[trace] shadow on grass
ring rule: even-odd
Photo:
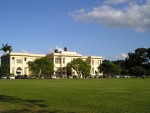
[[[41,104],[45,101],[43,100],[31,100],[21,99],[13,96],[1,95],[0,96],[0,102],[4,102],[12,104],[16,104],[16,108],[18,103],[18,105],[22,105],[26,108],[31,108],[29,109],[22,109],[18,110],[14,109],[10,110],[6,110],[2,112],[0,112],[1,113],[64,113],[64,112],[57,110],[52,111],[46,110],[36,110],[35,112],[34,108],[35,106],[40,108],[38,109],[42,109],[47,107],[49,106],[45,104]],[[76,113],[74,112],[67,112],[70,113]],[[33,106],[33,110],[32,108]]]
[[[20,110],[12,110],[1,112],[2,113],[76,113],[74,112],[63,112],[56,110],[52,111],[44,110],[32,111],[27,109],[24,109]]]
[[[0,102],[14,103],[19,104],[27,105],[28,107],[28,105],[32,106],[30,105],[34,106],[32,105],[37,106],[42,108],[43,106],[43,108],[49,106],[45,104],[40,104],[44,102],[43,100],[31,100],[21,99],[16,97],[3,95],[0,95]]]
[[[57,111],[56,109],[56,111],[52,111],[44,110],[32,111],[27,109],[23,109],[21,110],[12,110],[1,112],[2,113],[61,113],[61,111]]]

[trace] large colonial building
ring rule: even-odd
[[[9,54],[1,56],[1,64],[8,64],[10,67],[10,73],[13,73],[15,75],[30,75],[29,69],[28,66],[28,62],[30,61],[34,61],[36,59],[47,56],[54,64],[54,74],[59,75],[66,75],[67,73],[66,69],[67,63],[68,63],[75,59],[80,58],[84,60],[88,60],[88,61],[91,66],[91,70],[90,75],[96,75],[96,74],[100,75],[103,73],[98,73],[98,67],[102,62],[102,57],[96,56],[83,56],[80,54],[79,54],[76,52],[67,51],[67,48],[63,48],[65,49],[60,51],[58,49],[54,49],[56,50],[52,53],[45,55],[47,54],[38,54],[24,53],[20,53],[12,52]],[[72,75],[75,75],[76,73],[77,72],[73,72]]]
[[[80,54],[79,54],[76,52],[67,51],[67,47],[66,49],[65,47],[63,51],[59,51],[56,49],[54,53],[48,54],[47,55],[52,62],[54,63],[55,67],[54,66],[55,74],[66,75],[66,70],[65,66],[66,68],[67,64],[68,63],[75,59],[80,58],[83,60],[88,60],[88,61],[91,66],[91,70],[90,75],[96,75],[96,74],[100,75],[103,73],[97,73],[99,72],[97,68],[98,68],[98,67],[102,62],[103,58],[102,60],[102,57],[96,56],[83,56]],[[74,75],[77,73],[74,73],[76,72],[72,73]]]
[[[10,74],[19,75],[27,75],[31,74],[29,72],[28,63],[29,61],[33,61],[38,58],[44,57],[47,55],[41,54],[37,54],[25,53],[11,52],[12,53],[1,56],[1,65],[6,64],[8,64],[10,67]]]

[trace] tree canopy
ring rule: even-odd
[[[74,60],[67,64],[67,70],[71,70],[72,69],[76,71],[79,77],[80,79],[81,77],[81,76],[85,77],[89,75],[90,73],[91,66],[89,65],[87,61],[83,61],[82,59],[78,58]]]
[[[40,78],[43,76],[48,75],[50,76],[51,75],[54,73],[54,66],[53,62],[52,62],[46,57],[42,57],[44,58],[37,59],[33,62],[30,61],[29,63],[28,61],[29,69],[32,73],[33,74],[37,77]]]
[[[128,58],[125,59],[126,68],[129,70],[130,75],[131,74],[132,74],[134,73],[130,73],[131,72],[133,72],[134,67],[138,66],[138,68],[141,67],[140,69],[145,69],[147,74],[150,74],[150,48],[137,48],[134,53],[128,53]]]
[[[142,76],[146,73],[146,71],[143,67],[139,66],[134,66],[136,67],[132,67],[130,70],[130,73],[138,77],[139,76],[143,77]]]
[[[120,74],[123,75],[129,74],[127,73],[129,72],[128,69],[126,67],[125,61],[123,60],[118,60],[116,61],[112,61],[113,63],[119,66],[120,66],[121,70]]]
[[[150,75],[150,48],[137,48],[134,53],[130,52],[129,51],[128,56],[125,60],[109,61],[105,60],[99,67],[99,70],[103,72],[103,73],[108,75],[115,74],[120,72],[120,74],[125,75],[129,74],[132,75],[138,76],[142,76],[143,74]],[[121,73],[119,68],[119,67],[121,68]]]
[[[3,45],[5,44],[2,44],[2,48],[0,50],[2,50],[6,53],[5,54],[8,52],[11,53],[12,51],[12,46],[10,46],[7,44]]]
[[[10,75],[10,69],[8,64],[3,64],[0,68],[0,75],[5,75],[6,76]]]
[[[109,60],[104,60],[103,62],[98,68],[101,73],[102,71],[104,75],[115,76],[113,75],[120,74],[121,70],[120,66],[117,65],[112,62],[108,61]]]

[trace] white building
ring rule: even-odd
[[[102,57],[98,56],[83,56],[80,54],[79,54],[76,52],[67,51],[67,48],[63,48],[65,49],[61,51],[59,51],[56,49],[54,53],[47,54],[38,54],[24,53],[12,52],[9,54],[1,56],[1,64],[8,64],[10,67],[10,74],[13,73],[15,75],[28,75],[30,74],[28,66],[28,62],[30,61],[34,61],[36,59],[41,58],[47,56],[54,64],[54,69],[55,73],[53,74],[61,75],[65,75],[67,74],[66,69],[67,63],[68,63],[75,59],[80,58],[84,60],[88,60],[88,61],[91,66],[91,71],[90,75],[96,75],[96,74],[100,75],[103,73],[98,73],[98,67],[102,62]],[[76,75],[76,72],[73,72],[72,75]]]
[[[10,67],[10,74],[19,75],[29,75],[29,71],[28,64],[29,61],[33,61],[38,58],[44,57],[47,55],[41,54],[37,54],[25,53],[11,52],[12,53],[1,56],[1,62],[2,66],[4,64],[8,64]]]
[[[55,74],[60,75],[64,75],[68,74],[66,73],[66,69],[65,67],[67,66],[67,62],[68,63],[75,59],[80,58],[83,60],[88,60],[88,61],[91,66],[91,70],[90,75],[94,75],[93,76],[97,74],[100,75],[102,75],[102,73],[99,73],[98,68],[98,67],[102,62],[103,58],[99,56],[81,56],[83,55],[76,53],[78,52],[67,51],[67,47],[66,49],[65,47],[63,51],[58,51],[56,48],[55,52],[47,55],[52,62],[53,62],[55,66],[54,71],[55,69]],[[73,74],[74,75],[76,75],[75,71]]]

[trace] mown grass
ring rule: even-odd
[[[72,79],[64,80],[66,79],[54,80],[0,80],[0,113],[150,113],[150,79],[141,79],[138,78],[134,79]]]

